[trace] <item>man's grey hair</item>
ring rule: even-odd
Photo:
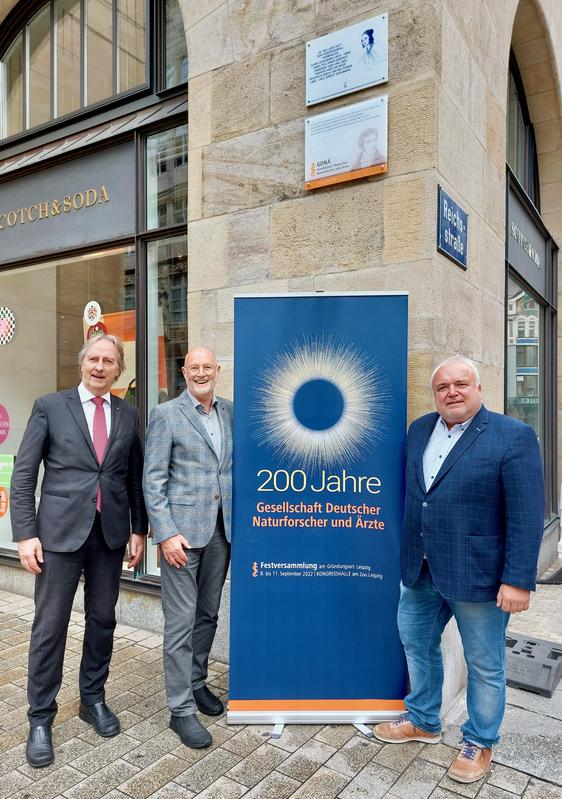
[[[475,378],[475,384],[479,386],[481,382],[479,372],[473,361],[461,355],[456,355],[447,358],[440,363],[438,365],[431,374],[430,383],[431,388],[433,388],[433,381],[438,371],[444,366],[454,363],[461,363],[469,367],[473,373]]]
[[[114,345],[117,353],[117,364],[119,371],[119,376],[125,370],[126,366],[125,362],[124,349],[121,341],[117,336],[109,334],[103,334],[98,336],[94,336],[86,341],[79,353],[78,357],[78,361],[80,368],[89,349],[95,344],[101,341],[107,341]]]

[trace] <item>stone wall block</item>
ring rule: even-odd
[[[248,61],[228,65],[214,74],[212,84],[212,137],[214,141],[231,138],[256,129],[267,127],[269,120],[269,54],[263,54]]]
[[[306,113],[305,96],[305,43],[300,41],[297,45],[272,53],[270,63],[270,117],[272,123],[283,122],[301,117]]]
[[[549,91],[543,91],[539,93],[527,96],[529,111],[533,124],[550,120],[559,120],[560,116],[559,93],[557,89],[553,89]]]
[[[541,214],[542,219],[548,230],[559,246],[562,246],[562,221],[560,211],[548,212],[543,211]]]
[[[360,183],[343,184],[335,188],[319,190],[303,199],[275,205],[271,209],[271,253],[270,276],[274,278],[285,277],[297,277],[357,269],[367,265],[371,266],[381,262],[383,238],[382,219],[383,182],[379,179]]]
[[[486,147],[487,137],[487,108],[486,99],[488,91],[486,78],[485,78],[476,61],[471,56],[470,63],[470,77],[469,94],[468,119],[474,133],[483,146]],[[505,117],[502,127],[505,128]]]
[[[190,79],[219,68],[232,62],[234,58],[233,53],[231,24],[228,9],[228,3],[225,2],[210,13],[203,17],[195,24],[190,27],[188,20],[186,33],[189,62],[189,73]]]
[[[235,58],[240,61],[277,45],[299,38],[309,38],[314,28],[314,0],[262,0],[228,0],[230,19],[230,32]]]
[[[487,363],[478,365],[483,391],[483,399],[487,408],[495,412],[500,413],[504,413],[504,372],[502,368]]]
[[[444,9],[443,11],[441,40],[442,56],[442,62],[441,75],[449,94],[456,106],[458,113],[468,119],[470,111],[470,86],[472,57],[466,44],[458,29],[455,19]]]
[[[478,245],[474,260],[478,261],[478,272],[474,282],[484,292],[497,301],[504,302],[505,280],[505,229],[499,235],[485,221],[478,217],[479,228]],[[469,258],[471,244],[469,231]]]
[[[255,282],[267,279],[269,263],[270,234],[269,227],[269,208],[261,208],[256,210],[230,215],[227,249],[227,257],[230,285],[238,285]]]
[[[541,209],[545,211],[545,212],[562,211],[562,181],[548,183],[541,187]]]
[[[220,288],[228,284],[227,245],[230,219],[226,216],[198,220],[188,225],[189,279],[189,293],[216,288]]]
[[[554,152],[546,152],[538,155],[538,162],[540,182],[541,187],[551,182],[556,182],[562,180],[562,150],[558,150]]]
[[[541,36],[540,38],[529,41],[519,44],[515,44],[513,48],[518,66],[522,70],[529,66],[550,60],[551,55],[549,50],[547,41],[545,37]]]
[[[428,241],[429,237],[426,223],[426,180],[423,175],[416,175],[407,178],[387,179],[384,183],[384,239],[383,258],[384,262],[411,261],[421,257],[426,254],[430,246]]]
[[[512,45],[517,46],[540,38],[544,35],[544,30],[542,22],[538,16],[530,19],[521,20],[518,14],[513,25],[512,36]]]
[[[478,32],[478,45],[476,51],[476,56],[480,67],[487,80],[491,90],[500,104],[505,104],[507,88],[507,62],[509,55],[510,34],[505,23],[505,14],[500,25],[495,24],[490,18],[488,4],[482,4],[481,23]],[[495,5],[500,6],[499,1]]]
[[[206,16],[215,11],[219,6],[227,4],[227,0],[205,0],[205,3],[200,0],[179,0],[179,4],[182,9],[183,17],[186,28],[194,26]]]
[[[495,299],[484,294],[482,296],[482,324],[484,332],[485,348],[485,356],[481,359],[486,363],[492,365],[497,368],[502,368],[504,361],[505,323],[505,304],[503,299]]]
[[[403,82],[414,80],[436,73],[439,69],[441,54],[439,46],[440,34],[440,21],[433,2],[425,0],[406,3],[390,3],[378,13],[389,12],[389,82],[393,85]]]
[[[483,147],[474,134],[470,126],[459,113],[452,98],[446,90],[442,88],[439,97],[439,170],[448,183],[455,188],[455,192],[459,202],[463,204],[463,199],[477,211],[481,213],[484,200],[483,187],[483,176],[485,156]]]
[[[435,84],[432,82],[419,85],[412,89],[389,97],[388,108],[388,175],[393,176],[432,168],[436,165],[437,155],[437,100]]]
[[[205,148],[203,163],[203,204],[205,216],[211,216],[260,206],[304,195],[304,124],[302,120],[292,122],[243,135],[225,142],[220,142]]]
[[[439,361],[447,355],[440,356],[430,351],[416,351],[414,346],[412,330],[410,328],[410,339],[408,361],[408,395],[407,414],[408,424],[420,416],[434,410],[433,395],[429,384],[431,373]]]
[[[498,236],[504,238],[505,234],[506,209],[505,186],[505,168],[499,168],[490,162],[486,165],[484,177],[484,193],[485,209],[484,213],[486,221]]]
[[[522,77],[527,98],[539,92],[546,92],[555,88],[557,84],[556,78],[557,72],[555,61],[549,60],[529,66],[525,69]]]
[[[202,147],[195,149],[190,149],[188,163],[188,222],[201,218],[202,214]]]
[[[396,6],[395,0],[388,2],[381,0],[316,0],[316,17],[317,27],[328,26],[329,30],[344,26],[367,17],[381,14]]]
[[[498,168],[503,168],[505,164],[506,142],[506,121],[505,108],[500,105],[488,87],[485,91],[485,115],[486,122],[485,143],[488,157],[495,163]]]
[[[479,31],[483,11],[481,3],[475,2],[466,3],[466,0],[448,0],[447,5],[451,18],[454,19],[459,31],[471,53],[475,54],[477,50]],[[443,39],[443,45],[448,43]]]
[[[483,329],[482,324],[482,302],[480,292],[469,284],[461,270],[454,272],[444,265],[449,270],[444,278],[444,292],[441,310],[444,320],[444,329],[446,346],[451,354],[460,353],[479,362],[482,358]],[[488,347],[490,337],[494,335],[494,331],[487,330],[486,335],[486,343]]]
[[[187,302],[188,306],[187,316],[188,320],[188,345],[193,346],[202,340],[201,335],[202,293],[198,291],[193,292],[188,292]]]
[[[188,139],[189,149],[201,147],[211,142],[212,136],[212,73],[206,73],[197,77],[189,78],[189,116]]]

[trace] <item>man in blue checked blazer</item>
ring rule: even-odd
[[[436,410],[413,422],[408,433],[405,506],[401,555],[402,586],[397,621],[407,657],[411,689],[405,700],[407,712],[399,721],[376,725],[375,734],[380,740],[399,744],[413,740],[435,745],[441,738],[440,712],[443,676],[440,642],[445,625],[454,617],[458,625],[468,669],[467,703],[468,719],[462,727],[462,750],[448,771],[448,777],[466,784],[478,780],[489,770],[505,707],[505,632],[510,614],[526,610],[535,581],[544,517],[543,467],[536,432],[521,421],[486,410],[482,403],[482,390],[477,369],[468,359],[453,356],[440,364],[431,376]]]
[[[222,590],[230,559],[230,530],[232,478],[232,403],[213,394],[221,368],[212,351],[199,347],[187,352],[182,370],[187,388],[179,397],[153,408],[147,433],[143,489],[154,543],[161,547],[161,583],[164,617],[164,665],[167,701],[171,711],[170,727],[178,734],[183,744],[193,748],[203,748],[212,744],[212,737],[196,716],[197,709],[209,716],[220,715],[224,709],[221,701],[206,685],[209,654],[215,635]]]

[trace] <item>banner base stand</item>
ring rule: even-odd
[[[272,731],[271,736],[272,739],[278,739],[281,737],[285,725],[283,724],[275,724]]]
[[[330,710],[324,711],[312,710],[284,711],[265,710],[261,711],[255,710],[228,710],[226,718],[228,724],[258,724],[262,725],[269,724],[277,725],[292,724],[342,724],[363,725],[396,720],[403,714],[405,710],[395,710],[364,711],[344,710],[338,711]]]
[[[374,736],[373,732],[365,725],[360,723],[355,723],[353,726],[361,733],[366,737],[371,738],[375,737]]]

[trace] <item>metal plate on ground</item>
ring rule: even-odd
[[[507,685],[529,691],[551,698],[562,675],[562,645],[547,641],[509,632],[506,637],[506,671]]]

